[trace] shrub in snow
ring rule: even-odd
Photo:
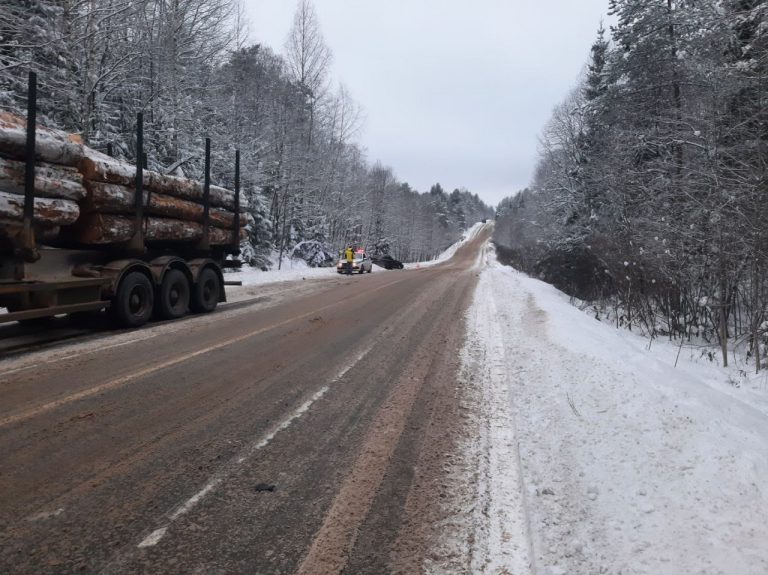
[[[293,249],[291,253],[291,257],[303,260],[311,267],[327,267],[333,265],[336,260],[328,248],[322,242],[312,240],[298,243]]]
[[[240,259],[248,265],[262,270],[263,271],[268,271],[272,264],[269,250],[260,249],[249,242],[243,242],[241,246],[241,252]]]

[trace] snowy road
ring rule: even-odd
[[[731,385],[734,375],[683,351],[676,369],[677,344],[648,340],[601,323],[574,307],[555,289],[497,264],[485,229],[456,251],[454,258],[425,269],[251,287],[262,300],[206,316],[70,344],[0,362],[0,573],[388,573],[557,575],[762,574],[768,573],[768,386],[758,378]]]
[[[70,344],[0,362],[0,572],[5,573],[347,573],[419,572],[441,518],[440,495],[446,495],[445,459],[454,449],[460,396],[456,384],[464,333],[462,319],[477,282],[477,257],[489,234],[487,228],[446,262],[427,269],[386,272],[282,284],[264,301],[211,314]]]
[[[735,388],[728,384],[729,372],[684,355],[675,369],[677,345],[656,342],[649,352],[647,340],[598,322],[572,306],[556,289],[497,264],[490,248],[470,312],[462,378],[466,389],[464,408],[474,423],[465,434],[461,454],[453,466],[452,513],[428,570],[433,573],[654,574],[768,574],[768,420],[765,387]]]

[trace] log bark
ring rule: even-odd
[[[228,229],[232,229],[234,226],[234,213],[230,211],[222,210],[214,208],[211,208],[209,213],[211,225],[219,228]],[[244,216],[241,214],[241,226],[243,226]]]
[[[209,228],[209,241],[210,245],[228,245],[232,243],[233,237],[233,230],[227,230],[219,228]],[[247,240],[247,232],[241,228],[240,233],[240,242]]]
[[[95,213],[85,215],[78,224],[73,239],[81,244],[90,245],[103,245],[126,242],[133,237],[134,229],[134,220],[129,217],[107,214],[99,214]],[[201,239],[203,234],[203,226],[198,223],[173,219],[148,217],[144,222],[144,235],[146,241],[181,242],[193,242]],[[232,232],[216,228],[210,228],[210,245],[224,245],[232,242]]]
[[[34,205],[34,222],[47,226],[65,226],[73,224],[79,217],[80,211],[77,203],[70,200],[45,198],[35,198]],[[20,222],[23,221],[24,203],[24,197],[0,191],[0,219]]]
[[[129,187],[105,183],[86,181],[88,196],[84,205],[84,211],[90,213],[97,212],[115,214],[132,214],[134,210],[135,190]],[[204,210],[202,205],[175,197],[158,193],[145,191],[144,196],[146,214],[176,219],[203,223]],[[234,224],[234,213],[211,207],[210,214],[211,225],[220,228],[231,229]],[[249,222],[249,214],[241,214],[241,226]],[[149,196],[149,205],[145,204]]]
[[[133,214],[135,206],[135,190],[125,186],[87,181],[86,185],[88,192],[88,196],[84,205],[84,211],[117,214]],[[175,219],[200,222],[203,217],[203,207],[195,203],[165,195],[144,191],[144,198],[145,210],[148,215],[155,215]],[[149,203],[147,206],[147,196],[149,196]]]
[[[157,193],[149,193],[149,203],[146,208],[149,214],[197,222],[202,222],[204,214],[204,210],[202,206],[192,202]]]
[[[76,166],[85,179],[101,183],[133,186],[136,175],[136,167],[128,162],[114,158],[83,145],[77,137],[57,130],[38,128],[36,154],[38,160],[61,166]],[[196,180],[161,174],[148,170],[144,174],[144,187],[154,192],[201,204],[203,199],[203,184]],[[12,158],[23,160],[26,153],[26,119],[6,112],[0,112],[0,157]],[[48,197],[63,197],[70,199],[82,198],[83,193],[76,184],[82,182],[80,178],[59,178],[51,166],[41,166],[39,176],[52,181],[41,181],[39,196]],[[210,186],[210,206],[231,211],[235,208],[235,193],[219,186]],[[247,209],[245,199],[241,198],[241,209]],[[9,191],[18,192],[18,188],[11,186]],[[70,179],[75,185],[69,184]]]
[[[150,171],[145,174],[145,187],[152,191],[177,197],[199,203],[203,202],[204,188],[202,182],[176,176],[165,175]],[[218,186],[210,185],[210,206],[218,207],[233,211],[235,206],[234,192]]]
[[[85,148],[83,157],[79,164],[80,171],[86,180],[101,183],[107,183],[134,187],[136,166],[122,160],[116,159],[89,148]],[[150,191],[202,204],[204,192],[202,182],[182,177],[161,174],[147,169],[144,173],[144,187]],[[232,211],[235,206],[234,191],[213,185],[210,188],[210,205]],[[241,197],[241,209],[247,206],[245,199]]]
[[[80,171],[86,179],[94,182],[133,186],[135,179],[135,166],[124,161],[115,159],[90,149],[86,149],[86,153],[80,164]],[[198,181],[180,177],[160,174],[147,169],[144,173],[144,187],[150,191],[202,204],[203,198],[203,184]],[[234,210],[234,192],[218,186],[210,186],[210,206]]]
[[[232,230],[234,226],[234,212],[215,208],[211,208],[209,213],[211,224],[216,227],[229,230]],[[242,228],[249,224],[255,223],[253,217],[250,213],[240,211],[240,227]]]
[[[85,215],[78,224],[74,239],[83,244],[90,245],[102,245],[127,242],[134,236],[134,220],[129,217],[106,214],[95,213]],[[203,227],[198,224],[176,220],[166,220],[158,218],[145,218],[144,227],[145,240],[172,240],[182,242],[189,242],[201,237]]]
[[[86,197],[86,192],[80,173],[74,168],[44,163],[37,165],[35,171],[35,195],[39,197],[58,198],[79,201]],[[25,195],[25,166],[23,162],[0,158],[0,190],[9,193],[20,195]]]
[[[122,185],[94,182],[86,180],[85,185],[87,192],[87,196],[82,205],[83,213],[103,213],[126,214],[132,213],[135,194],[131,188]]]
[[[128,186],[134,186],[136,167],[122,160],[116,159],[86,147],[84,155],[79,164],[79,170],[86,180],[98,182],[116,184]]]
[[[48,129],[38,126],[36,132],[36,158],[41,161],[67,166],[76,166],[83,156],[84,147],[77,137],[57,130]],[[6,112],[0,112],[0,153],[5,156],[23,160],[26,155],[26,119]]]

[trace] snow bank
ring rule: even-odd
[[[486,224],[478,222],[463,232],[461,239],[452,245],[434,259],[424,262],[414,262],[405,264],[405,269],[418,269],[426,267],[430,267],[444,262],[452,258],[458,249],[476,237],[480,231]]]
[[[276,254],[272,259],[272,265],[270,270],[266,272],[246,265],[239,271],[224,274],[227,281],[241,281],[244,287],[262,285],[283,282],[326,277],[331,278],[337,276],[336,267],[315,268],[308,266],[304,260],[283,257],[282,269],[278,270],[278,260]],[[455,254],[458,249],[476,236],[485,224],[478,222],[464,232],[462,238],[433,260],[426,262],[404,264],[406,269],[414,269],[432,266],[447,261]],[[238,294],[238,288],[230,287],[228,293]],[[374,265],[374,270],[383,270],[384,268]]]
[[[734,388],[733,374],[684,351],[676,368],[677,345],[656,341],[648,351],[648,340],[601,323],[570,305],[567,297],[550,286],[498,264],[489,252],[468,317],[468,339],[464,352],[465,384],[477,422],[477,438],[466,441],[462,463],[455,470],[460,480],[471,487],[461,515],[453,519],[470,533],[462,540],[451,534],[454,557],[464,554],[468,571],[481,573],[526,572],[513,559],[530,549],[530,572],[554,574],[768,574],[768,415],[765,383],[755,382]]]
[[[264,287],[273,284],[306,280],[322,281],[334,278],[337,274],[335,267],[313,268],[309,266],[302,260],[297,259],[289,260],[285,259],[283,263],[282,269],[278,270],[276,261],[272,270],[266,272],[246,265],[239,271],[225,273],[225,281],[241,281],[243,286],[226,286],[227,301],[233,303],[250,300],[260,297],[264,291]]]
[[[303,260],[295,259],[283,261],[282,269],[278,270],[276,263],[273,269],[265,271],[245,265],[241,270],[233,272],[229,272],[225,274],[226,281],[242,281],[243,286],[261,285],[288,281],[292,281],[320,277],[334,277],[337,273],[335,267],[313,268],[309,266]]]

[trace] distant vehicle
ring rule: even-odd
[[[487,219],[482,219],[482,223],[484,224],[487,223]]]
[[[352,269],[353,273],[371,273],[373,264],[372,260],[361,250],[356,250],[355,257],[352,263]],[[346,268],[347,262],[346,258],[342,257],[337,264],[337,272],[341,274],[346,273]]]
[[[373,263],[388,270],[397,269],[403,269],[404,267],[403,263],[395,259],[389,255],[373,258]]]

